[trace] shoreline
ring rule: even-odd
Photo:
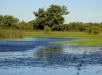
[[[80,40],[70,41],[58,41],[53,43],[58,44],[69,44],[78,45],[91,46],[102,46],[102,39],[85,39],[83,40],[84,39]]]
[[[61,42],[57,41],[59,42],[53,42],[56,44],[71,44],[86,45],[101,45],[102,47],[102,33],[101,33],[97,35],[91,35],[84,32],[74,32],[60,31],[53,31],[48,34],[44,34],[44,32],[42,31],[23,31],[23,37],[21,38],[0,38],[0,41],[5,40],[25,40],[27,38],[80,38],[81,40],[74,41],[68,42],[70,41],[59,41]]]

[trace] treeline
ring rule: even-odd
[[[0,29],[9,29],[24,30],[44,30],[44,26],[45,27],[46,27],[45,29],[47,30],[58,31],[75,31],[86,32],[90,34],[97,34],[102,31],[102,22],[100,23],[90,23],[92,22],[88,23],[77,22],[73,22],[66,24],[64,24],[64,19],[63,15],[66,15],[70,13],[68,12],[66,7],[64,6],[55,5],[51,5],[50,7],[46,9],[42,8],[38,8],[40,9],[36,12],[33,12],[33,13],[36,18],[36,19],[29,22],[27,22],[21,21],[20,23],[19,19],[15,18],[14,16],[8,15],[0,15]],[[48,29],[46,29],[47,27]]]
[[[5,16],[1,15],[0,16],[0,28],[4,29],[7,28],[13,29],[24,30],[44,30],[45,25],[46,26],[49,26],[51,28],[56,25],[63,25],[64,21],[64,19],[63,15],[66,15],[70,12],[68,12],[66,7],[65,6],[51,5],[48,9],[40,8],[39,9],[37,12],[33,12],[34,16],[35,14],[36,19],[29,22],[23,22],[25,21],[20,22],[19,19],[16,18],[12,16],[6,15]]]
[[[19,19],[15,18],[14,16],[8,15],[3,15],[5,16],[1,15],[0,16],[0,29],[11,29],[24,30],[30,30],[34,28],[31,26],[34,26],[30,23],[32,22],[27,22],[21,21],[20,23]]]
[[[88,23],[76,22],[72,22],[68,24],[64,24],[59,26],[55,26],[51,29],[54,31],[72,31],[85,32],[89,34],[97,34],[101,32],[102,30],[102,22],[100,23],[90,23],[92,22]]]

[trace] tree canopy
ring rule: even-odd
[[[2,16],[4,15],[0,15],[0,27],[5,28],[16,28],[17,25],[19,21],[19,19],[13,17],[13,16],[8,15]]]
[[[35,27],[38,29],[42,29],[43,31],[44,27],[45,26],[49,26],[51,28],[55,25],[62,25],[64,23],[64,19],[63,15],[66,15],[70,12],[68,12],[66,7],[64,6],[52,5],[47,9],[46,10],[43,8],[39,8],[38,12],[33,12],[33,14],[34,14],[36,18]]]

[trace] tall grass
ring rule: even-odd
[[[0,39],[4,39],[17,38],[22,38],[23,36],[23,32],[18,30],[0,30]]]

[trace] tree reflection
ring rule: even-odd
[[[71,65],[77,65],[78,63],[82,63],[81,62],[80,58],[82,58],[82,55],[73,54],[67,53],[66,54],[63,50],[63,46],[46,46],[38,50],[34,53],[34,57],[35,57],[41,61],[44,62],[45,65],[47,63],[47,65],[54,65],[65,66],[73,64]],[[46,60],[46,63],[45,62]]]
[[[36,51],[34,55],[36,56],[34,57],[37,57],[39,59],[44,59],[51,58],[53,56],[48,56],[48,55],[56,53],[60,53],[58,54],[63,53],[63,48],[60,46],[46,46]]]
[[[38,51],[34,54],[36,58],[42,60],[43,61],[47,61],[45,62],[49,65],[57,65],[55,64],[60,65],[61,65],[63,61],[66,61],[64,60],[65,58],[63,55],[63,47],[61,46],[47,46],[42,48],[38,50],[36,50]],[[45,63],[44,62],[44,64],[45,64]]]

